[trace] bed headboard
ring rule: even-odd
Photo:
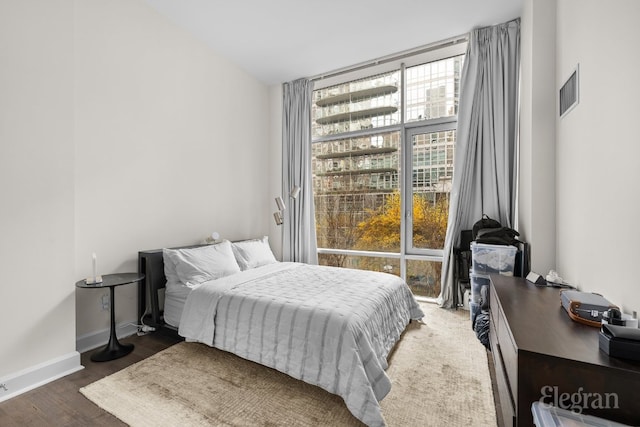
[[[145,276],[139,287],[138,300],[138,318],[141,319],[149,309],[150,311],[150,317],[145,317],[145,323],[156,328],[164,327],[175,330],[175,328],[165,323],[163,317],[163,310],[160,304],[160,292],[165,288],[166,282],[164,271],[163,253],[161,249],[150,250],[140,251],[138,257],[138,271]],[[173,249],[192,248],[206,245],[201,244],[172,248]],[[149,299],[147,305],[147,296]]]

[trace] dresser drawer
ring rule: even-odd
[[[515,403],[513,394],[514,390],[511,390],[508,381],[499,344],[496,339],[495,326],[496,322],[490,322],[490,329],[491,355],[493,360],[494,370],[496,378],[496,386],[499,399],[499,404],[503,421],[505,427],[510,427],[515,426],[516,421],[515,412]]]
[[[499,396],[501,411],[505,426],[512,426],[516,424],[517,379],[517,351],[510,334],[509,326],[501,309],[500,301],[497,296],[494,286],[490,286],[490,341],[496,376],[496,384]]]
[[[518,359],[517,350],[512,338],[510,331],[503,312],[499,311],[497,314],[497,319],[496,336],[502,358],[502,360],[510,389],[514,391],[514,396],[517,389],[517,373]]]

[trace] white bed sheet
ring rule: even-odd
[[[420,319],[424,315],[405,282],[396,276],[384,273],[293,263],[275,263],[204,283],[194,288],[187,298],[178,333],[188,340],[201,342],[273,368],[341,396],[354,416],[370,426],[385,426],[379,402],[390,390],[391,383],[385,372],[388,355],[411,319]]]

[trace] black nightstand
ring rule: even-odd
[[[101,362],[113,360],[124,356],[130,353],[134,349],[134,344],[120,344],[116,335],[115,320],[114,297],[115,287],[122,285],[139,282],[143,280],[145,275],[137,273],[120,273],[114,274],[102,275],[102,283],[93,284],[89,284],[84,280],[76,281],[76,287],[83,288],[100,288],[109,287],[110,291],[110,338],[108,344],[104,348],[93,353],[90,358],[93,362]]]

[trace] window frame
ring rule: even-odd
[[[404,237],[404,245],[401,242],[401,247],[405,246],[405,253],[408,255],[423,255],[427,256],[438,257],[442,260],[444,255],[444,248],[418,248],[413,245],[413,166],[413,155],[408,153],[412,153],[412,137],[417,134],[430,133],[452,130],[456,130],[457,126],[457,115],[417,122],[411,122],[412,126],[406,126],[404,134],[403,147],[403,164],[402,171],[404,172],[403,181],[401,188],[401,196],[402,210],[404,213],[404,221],[400,222],[405,224]]]
[[[468,40],[462,39],[451,45],[439,48],[435,47],[417,55],[398,55],[401,59],[386,61],[375,61],[369,66],[354,66],[354,71],[340,72],[327,78],[321,77],[315,80],[314,91],[387,72],[400,70],[401,87],[400,96],[400,123],[371,129],[365,129],[312,138],[312,144],[344,139],[370,136],[390,132],[399,132],[401,154],[399,175],[402,216],[400,223],[400,231],[401,239],[399,252],[390,252],[370,251],[317,247],[317,254],[335,254],[340,255],[391,258],[400,260],[400,278],[407,280],[407,260],[443,262],[444,248],[433,249],[417,248],[413,246],[412,225],[413,227],[412,198],[413,187],[412,178],[413,156],[411,144],[411,136],[416,133],[428,133],[456,129],[458,115],[406,122],[406,68],[447,59],[453,57],[466,54]],[[436,297],[418,297],[423,300],[433,301]]]

